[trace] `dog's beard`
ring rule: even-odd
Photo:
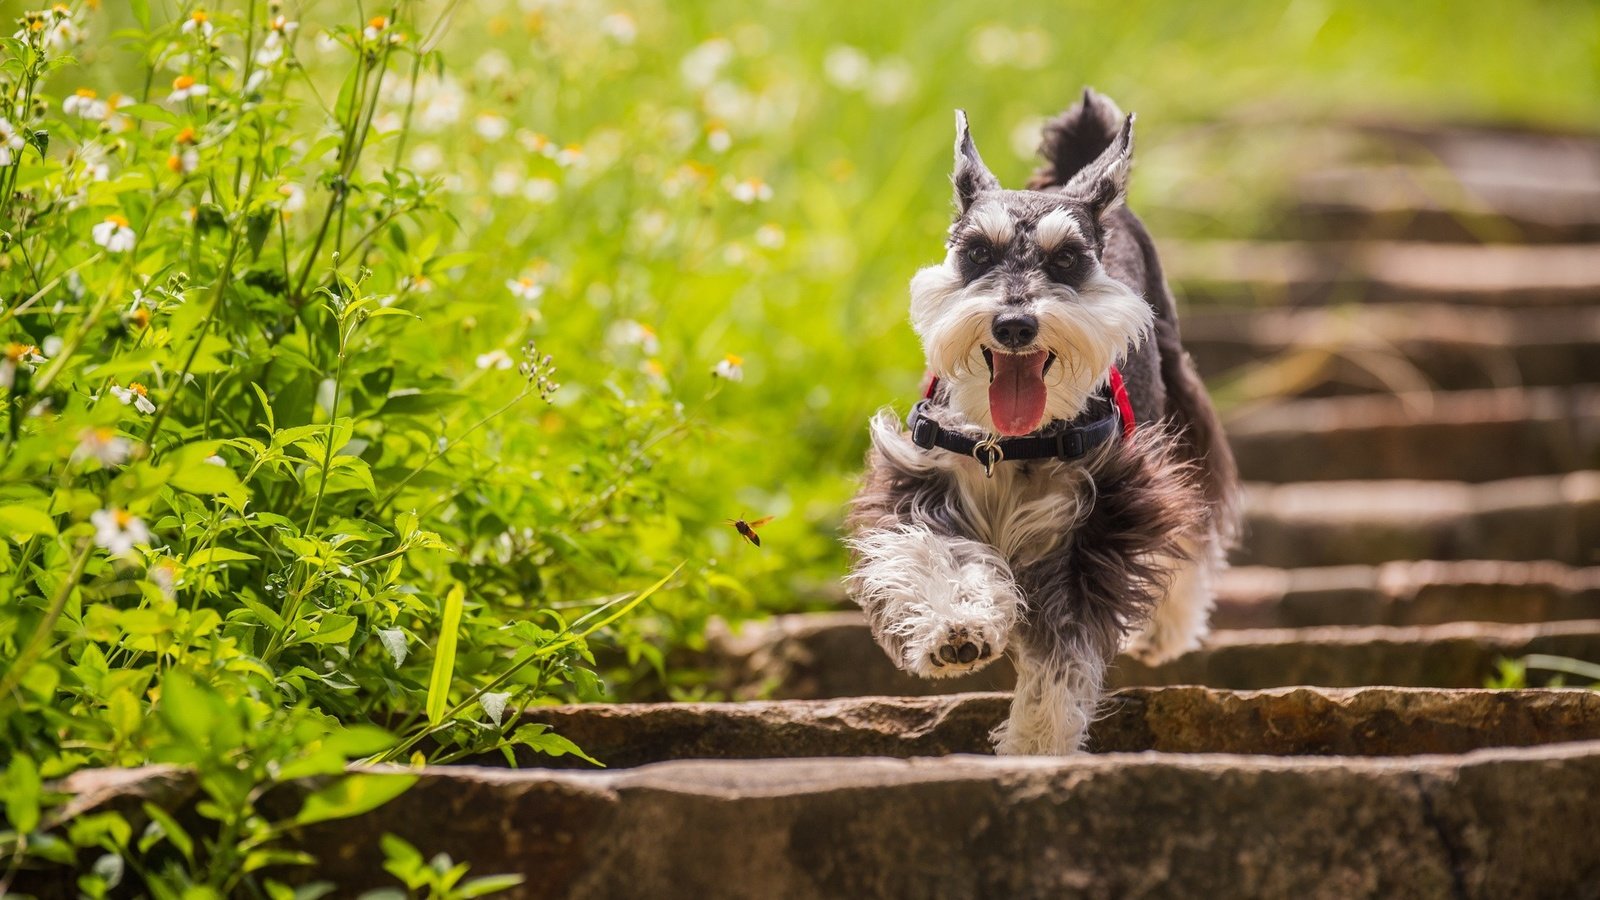
[[[981,280],[964,286],[952,259],[943,264],[922,269],[912,280],[911,320],[924,345],[928,366],[948,389],[951,407],[970,423],[988,432],[1010,435],[1032,433],[1050,420],[1076,418],[1106,380],[1109,370],[1144,340],[1152,324],[1152,310],[1138,295],[1105,274],[1098,264],[1077,290],[1036,275],[1029,293],[1034,299],[1025,305],[1006,305],[998,289]],[[994,318],[1001,313],[1028,313],[1038,318],[1039,334],[1023,354],[1004,354],[990,332]]]

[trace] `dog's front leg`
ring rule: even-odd
[[[866,612],[874,637],[901,669],[922,677],[939,678],[967,674],[986,665],[1003,654],[1021,609],[1021,600],[1006,562],[992,547],[975,541],[938,534],[921,524],[902,524],[895,527],[866,531],[850,542],[856,558],[850,578],[853,598]]]
[[[1104,675],[1108,661],[1103,655],[1086,648],[1079,650],[1059,650],[1046,654],[1024,651],[1014,654],[1019,675],[1009,717],[992,735],[998,755],[1066,755],[1079,750],[1102,693]]]

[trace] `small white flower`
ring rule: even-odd
[[[110,508],[99,510],[91,514],[91,522],[96,528],[95,543],[115,557],[130,553],[136,545],[149,545],[151,538],[148,529],[140,519],[121,509]]]
[[[128,116],[117,113],[117,109],[134,104],[133,98],[119,94],[113,94],[105,102],[105,112],[103,118],[103,122],[107,130],[113,133],[122,133],[132,128],[132,121]]]
[[[405,276],[400,283],[401,292],[429,293],[433,291],[434,283],[428,276],[421,274]]]
[[[244,87],[245,94],[254,94],[260,91],[261,87],[267,83],[272,76],[271,71],[265,68],[257,68],[249,76]]]
[[[423,143],[416,146],[410,156],[410,165],[419,172],[426,173],[435,171],[443,165],[445,158],[443,152],[435,143]]]
[[[733,354],[728,354],[716,364],[713,370],[713,375],[734,382],[743,381],[743,358]]]
[[[147,388],[138,382],[131,382],[126,387],[115,385],[111,386],[110,390],[117,399],[125,405],[133,404],[139,412],[147,415],[155,412],[155,406],[149,398]]]
[[[559,186],[555,181],[545,178],[532,178],[522,184],[522,196],[531,203],[544,204],[553,202],[559,194]]]
[[[507,280],[506,285],[513,295],[519,299],[528,302],[536,301],[543,295],[545,287],[533,278],[524,276],[519,278]]]
[[[693,48],[680,62],[680,74],[689,86],[697,89],[706,87],[714,81],[722,69],[734,58],[734,47],[727,39],[718,37],[710,39]]]
[[[720,125],[714,125],[707,131],[706,142],[709,149],[718,154],[727,152],[732,146],[732,139],[730,133]]]
[[[644,374],[651,385],[660,390],[666,390],[668,386],[665,369],[657,359],[644,359],[640,365],[640,371]]]
[[[284,56],[288,40],[299,27],[299,23],[288,19],[281,14],[270,20],[268,30],[254,60],[259,64],[265,66],[273,64]]]
[[[131,451],[131,443],[109,427],[88,428],[81,433],[79,442],[72,455],[75,460],[95,459],[107,466],[120,465],[127,460]]]
[[[611,341],[616,344],[636,346],[647,356],[657,355],[660,351],[659,339],[654,330],[634,320],[623,320],[616,323],[610,330]]]
[[[553,156],[556,163],[563,168],[569,168],[581,164],[585,159],[585,155],[581,146],[574,144],[570,144],[561,148]]]
[[[491,369],[502,370],[511,368],[515,362],[504,350],[498,349],[476,356],[476,364],[477,368],[486,370]]]
[[[478,135],[488,141],[493,142],[499,141],[509,133],[510,127],[508,120],[504,117],[494,113],[485,112],[478,115],[475,120],[474,127]]]
[[[756,230],[754,238],[756,244],[764,249],[773,250],[779,249],[784,245],[786,238],[783,228],[775,224],[767,223]]]
[[[147,577],[150,582],[155,585],[165,598],[169,600],[174,597],[181,569],[180,565],[175,559],[165,558],[150,566],[147,571]]]
[[[223,468],[227,468],[227,462],[219,455],[213,454],[203,459],[203,463]]]
[[[38,365],[47,361],[39,352],[36,346],[12,342],[7,344],[3,354],[0,354],[0,388],[9,389],[14,386],[16,372],[23,368],[31,371]]]
[[[62,104],[63,112],[67,115],[87,119],[104,119],[109,112],[109,108],[106,102],[98,99],[97,94],[94,90],[87,88],[80,88],[73,94],[65,98]]]
[[[494,170],[489,183],[489,191],[496,196],[511,196],[519,192],[523,185],[523,175],[520,168],[510,163],[503,163]]]
[[[601,32],[618,43],[624,45],[631,45],[637,37],[637,27],[633,17],[625,12],[615,12],[604,17],[599,24]]]
[[[0,166],[7,166],[11,165],[16,154],[20,153],[25,145],[24,139],[16,130],[10,121],[4,117],[0,117]]]
[[[738,181],[729,187],[730,194],[736,201],[747,205],[770,200],[773,195],[772,188],[759,178],[752,177]]]
[[[293,183],[287,183],[279,187],[279,193],[283,198],[280,209],[287,214],[298,213],[304,209],[306,202],[305,190],[300,185]]]
[[[179,147],[170,155],[167,164],[169,170],[177,174],[191,174],[199,167],[200,159],[198,151],[192,147]]]
[[[202,10],[196,10],[182,23],[181,30],[183,34],[198,34],[204,39],[208,39],[212,36],[214,29],[206,12]]]
[[[117,214],[112,214],[92,227],[91,232],[94,242],[105,248],[108,253],[122,253],[132,249],[135,241],[135,234],[126,218]]]
[[[847,45],[838,45],[829,49],[823,63],[824,73],[828,81],[839,88],[852,91],[859,90],[865,86],[870,75],[872,67],[869,57],[860,49]]]
[[[369,42],[376,42],[385,32],[389,26],[388,18],[382,16],[378,16],[370,19],[363,31],[363,37]]]
[[[179,103],[187,100],[192,97],[198,97],[206,95],[209,91],[209,86],[199,82],[192,76],[185,74],[176,77],[172,83],[172,90],[168,97],[169,103]]]

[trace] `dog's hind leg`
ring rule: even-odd
[[[966,674],[987,665],[1003,653],[1023,606],[1007,564],[992,547],[975,541],[941,535],[918,523],[864,531],[849,542],[857,558],[850,578],[851,594],[867,615],[875,639],[903,670],[922,677],[939,678]]]
[[[1186,558],[1173,560],[1166,590],[1140,631],[1129,640],[1126,652],[1148,664],[1155,664],[1167,661],[1197,647],[1209,631],[1209,618],[1213,607],[1217,575],[1225,567],[1218,539],[1209,533],[1204,540],[1186,538],[1180,541]]]
[[[1102,694],[1106,660],[1092,651],[1080,656],[1059,652],[1043,656],[1023,652],[1016,654],[1018,678],[1009,717],[991,736],[1000,755],[1062,755],[1078,752]]]

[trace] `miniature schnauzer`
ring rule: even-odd
[[[1010,651],[1019,676],[1009,718],[993,735],[998,753],[1061,754],[1079,750],[1101,694],[1107,667],[1121,649],[1150,662],[1164,660],[1197,646],[1207,629],[1214,580],[1236,531],[1237,471],[1212,405],[1180,341],[1174,305],[1148,232],[1124,204],[1131,165],[1133,117],[1090,89],[1083,99],[1044,127],[1040,166],[1024,191],[1005,190],[980,159],[963,113],[958,112],[954,175],[956,211],[943,262],[920,270],[911,281],[911,320],[925,350],[932,381],[905,428],[888,409],[872,420],[867,475],[849,515],[852,595],[866,613],[876,640],[904,670],[930,679],[965,675]]]

